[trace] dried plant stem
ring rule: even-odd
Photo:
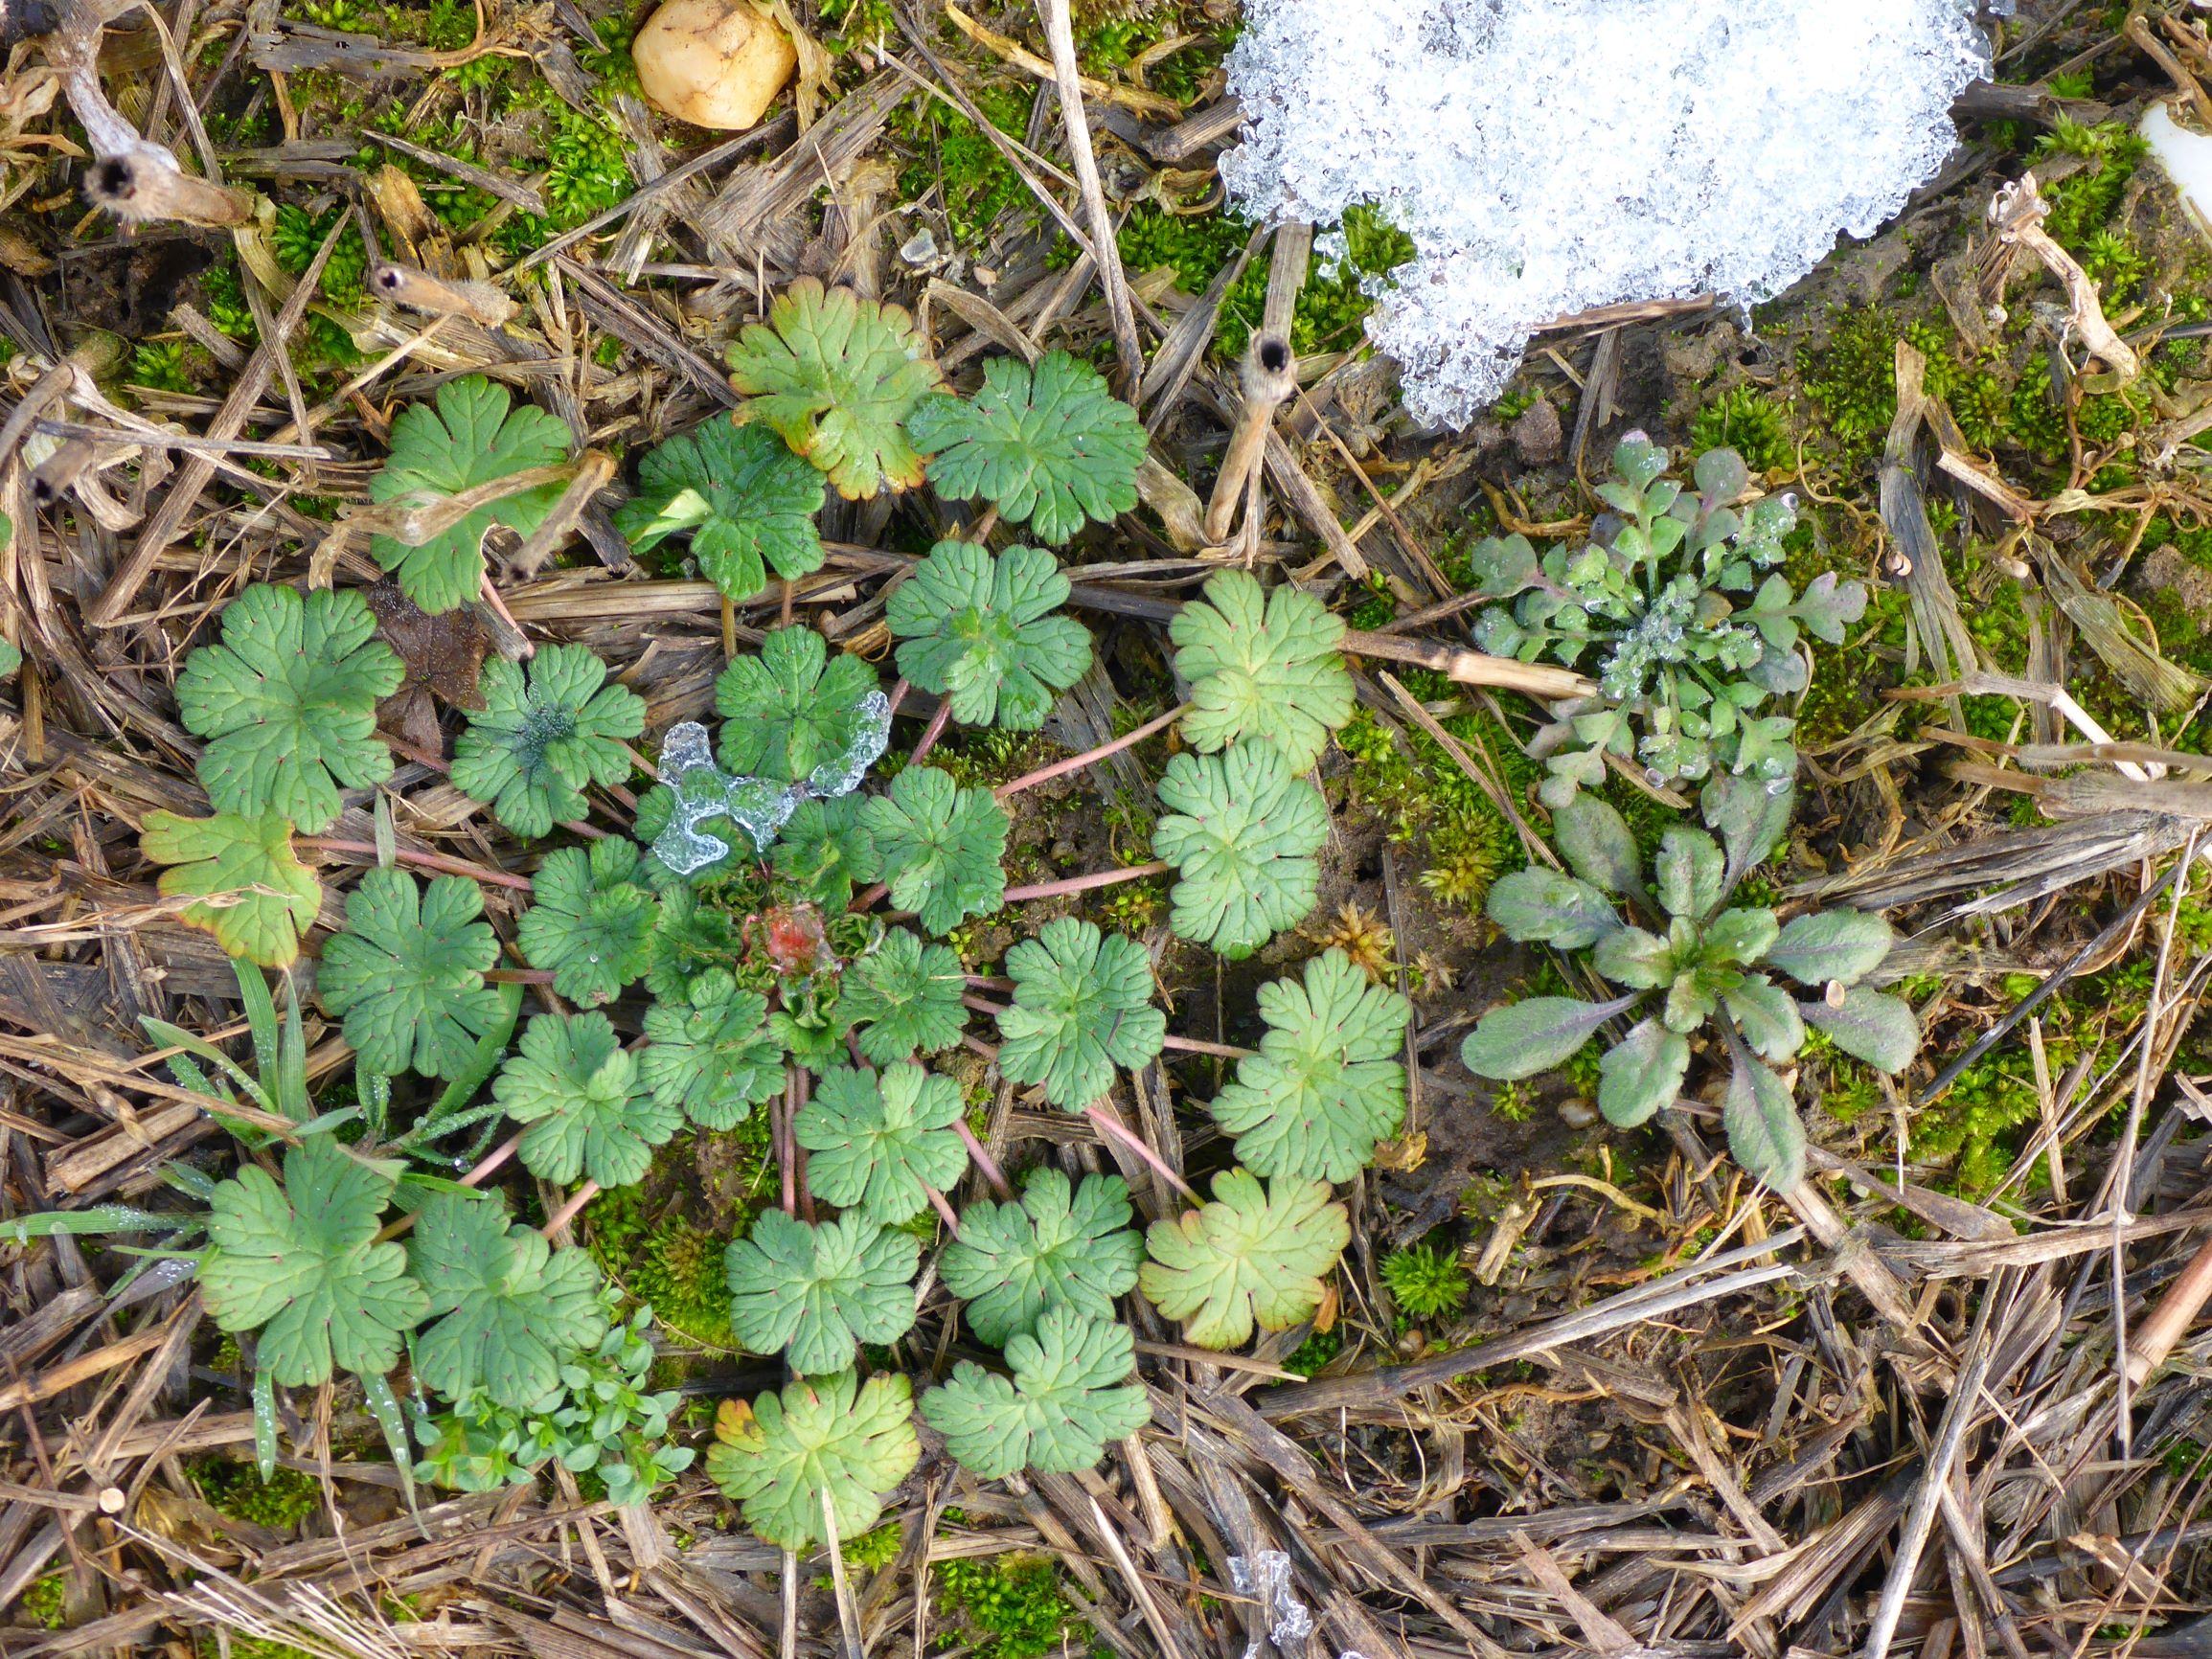
[[[1240,369],[1241,406],[1206,513],[1203,530],[1209,544],[1226,543],[1240,505],[1257,477],[1275,412],[1296,392],[1296,359],[1287,337],[1264,331],[1254,334]]]
[[[1171,1034],[1162,1037],[1163,1049],[1213,1057],[1239,1059],[1257,1057],[1259,1051],[1248,1048]]]
[[[1084,206],[1088,231],[1115,342],[1125,395],[1133,396],[1142,379],[1145,364],[1127,279],[1118,252],[1116,230],[1104,192],[1084,106],[1068,0],[1038,0],[1038,11],[1048,41],[1072,163]]]
[[[528,878],[441,854],[399,848],[395,850],[394,856],[400,862],[438,873],[458,875],[521,892],[533,891],[533,882]],[[294,844],[303,849],[377,857],[379,852],[373,844],[318,836],[299,836]]]
[[[1191,705],[1186,701],[1120,738],[1078,755],[1071,756],[1018,777],[997,787],[994,796],[1002,802],[1026,789],[1090,765],[1136,745],[1179,719]]]
[[[1003,901],[1009,903],[1075,894],[1144,878],[1164,873],[1174,867],[1164,860],[1156,860],[1141,865],[1007,889],[1003,895]]]
[[[2208,1239],[2172,1284],[2129,1342],[2126,1374],[2130,1386],[2140,1388],[2167,1358],[2212,1296],[2212,1239]]]

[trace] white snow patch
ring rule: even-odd
[[[1374,203],[1413,238],[1417,258],[1398,270],[1367,325],[1376,344],[1402,364],[1407,408],[1424,421],[1462,426],[1502,391],[1537,325],[1602,305],[1719,292],[1746,302],[1769,297],[1806,273],[1834,246],[1837,231],[1867,237],[1939,166],[1957,140],[1948,110],[1956,92],[1988,71],[1987,41],[1973,22],[1971,0],[1246,0],[1247,28],[1229,57],[1229,84],[1246,111],[1245,141],[1221,163],[1229,187],[1247,214],[1333,224],[1355,203]]]
[[[2140,120],[2138,130],[2160,164],[2201,232],[2212,237],[2212,138],[2185,128],[2175,121],[2165,102],[2154,101]]]

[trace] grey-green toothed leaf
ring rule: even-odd
[[[1789,1192],[1804,1178],[1805,1136],[1793,1098],[1775,1074],[1759,1061],[1740,1056],[1723,1099],[1722,1116],[1732,1154],[1747,1172],[1778,1192]]]
[[[1905,1069],[1919,1050],[1921,1035],[1914,1011],[1901,998],[1856,986],[1845,990],[1840,1008],[1817,1001],[1801,1005],[1803,1017],[1844,1052],[1893,1076]]]
[[[1784,927],[1766,954],[1766,964],[1809,986],[1821,986],[1833,980],[1852,986],[1880,966],[1896,941],[1894,931],[1881,916],[1839,908],[1796,918]]]
[[[1608,1121],[1620,1127],[1638,1125],[1677,1099],[1689,1059],[1688,1039],[1665,1028],[1657,1019],[1646,1018],[1601,1058],[1598,1107]]]
[[[1587,881],[1548,870],[1523,869],[1499,877],[1493,884],[1485,905],[1487,915],[1511,938],[1519,942],[1549,943],[1562,949],[1579,949],[1596,943],[1622,926],[1606,893]]]
[[[1641,859],[1629,826],[1616,809],[1596,796],[1581,794],[1552,815],[1558,848],[1575,875],[1605,892],[1642,896]]]
[[[1632,996],[1599,1005],[1571,998],[1546,996],[1527,999],[1488,1012],[1462,1044],[1461,1061],[1475,1075],[1498,1080],[1518,1080],[1563,1063],[1608,1019],[1630,1005]]]

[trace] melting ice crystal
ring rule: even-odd
[[[675,797],[670,823],[652,844],[652,852],[674,874],[689,875],[729,855],[731,843],[705,826],[723,819],[746,834],[756,852],[765,852],[803,798],[835,798],[855,790],[887,748],[892,719],[886,696],[879,691],[868,694],[857,709],[850,741],[842,752],[820,763],[800,783],[786,784],[773,780],[730,774],[716,762],[706,727],[693,720],[671,727],[664,738],[656,777]]]

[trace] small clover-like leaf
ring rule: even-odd
[[[1806,1138],[1791,1092],[1770,1069],[1738,1051],[1738,1059],[1722,1100],[1722,1119],[1732,1154],[1747,1172],[1782,1193],[1792,1190],[1804,1177]]]
[[[764,427],[737,425],[731,419],[717,418],[654,448],[641,463],[639,494],[616,511],[613,523],[637,553],[646,553],[670,535],[688,534],[700,570],[733,603],[742,603],[764,591],[769,567],[788,581],[819,569],[825,557],[813,518],[824,503],[823,475]]]
[[[732,1329],[748,1351],[768,1355],[783,1350],[793,1371],[807,1376],[829,1374],[852,1365],[858,1342],[887,1343],[903,1334],[914,1323],[914,1297],[910,1283],[919,1264],[919,1241],[907,1233],[886,1230],[857,1211],[816,1226],[770,1209],[758,1216],[748,1238],[732,1241],[725,1252],[725,1273],[732,1296]]]
[[[826,910],[842,910],[850,903],[860,872],[879,867],[873,840],[865,827],[862,798],[849,794],[829,800],[809,799],[798,803],[782,830],[771,857],[778,875],[803,887],[811,899]]]
[[[726,1430],[718,1424],[718,1443],[707,1451],[706,1473],[727,1496],[741,1503],[745,1522],[765,1543],[800,1553],[825,1541],[825,1496],[840,1540],[854,1540],[876,1525],[884,1496],[904,1481],[920,1458],[920,1444],[912,1424],[911,1386],[903,1375],[882,1375],[858,1385],[853,1371],[801,1378],[775,1394],[764,1395]]]
[[[1353,684],[1340,655],[1345,625],[1311,595],[1287,582],[1266,594],[1253,575],[1224,569],[1205,583],[1204,602],[1185,604],[1170,624],[1176,672],[1192,686],[1192,707],[1180,725],[1184,738],[1200,751],[1218,751],[1243,738],[1263,738],[1281,748],[1294,772],[1312,767],[1327,745],[1329,734],[1348,721],[1354,709]]]
[[[684,997],[659,1000],[646,1013],[644,1024],[648,1043],[640,1057],[640,1079],[661,1105],[680,1108],[696,1125],[713,1130],[730,1130],[750,1116],[751,1109],[778,1095],[785,1083],[784,1049],[767,1031],[765,999],[754,992],[738,988],[730,972],[712,968],[694,979]]]
[[[946,1287],[965,1302],[965,1318],[978,1339],[998,1346],[1033,1327],[1045,1307],[1061,1304],[1095,1320],[1111,1320],[1114,1298],[1135,1286],[1144,1245],[1132,1229],[1128,1188],[1118,1175],[1088,1175],[1072,1191],[1066,1174],[1042,1166],[1028,1174],[1020,1203],[979,1202],[963,1211],[959,1239],[946,1247],[939,1266]]]
[[[189,729],[209,740],[198,761],[198,777],[216,812],[251,816],[274,811],[308,834],[326,830],[342,809],[340,788],[378,784],[394,770],[391,753],[376,736],[376,702],[398,692],[406,671],[399,656],[376,637],[376,618],[357,590],[318,590],[305,596],[290,586],[258,584],[248,588],[222,612],[222,642],[193,650],[175,686],[179,716]]]
[[[413,404],[393,420],[390,457],[368,486],[372,501],[385,503],[417,498],[436,502],[528,470],[559,464],[568,456],[571,435],[565,421],[529,404],[513,410],[510,392],[481,375],[468,375],[442,387],[433,405]],[[384,571],[395,573],[406,597],[426,613],[449,611],[478,597],[483,578],[482,543],[490,529],[501,525],[525,537],[536,529],[562,494],[562,484],[552,481],[487,503],[420,546],[410,547],[385,534],[371,537],[370,555]]]
[[[1608,1019],[1633,1003],[1633,996],[1597,1005],[1571,998],[1546,996],[1524,999],[1487,1012],[1460,1048],[1463,1064],[1476,1076],[1501,1080],[1519,1080],[1563,1063]]]
[[[157,808],[144,815],[140,847],[149,861],[172,866],[162,873],[157,886],[164,897],[194,898],[179,915],[184,923],[211,931],[227,953],[267,966],[284,966],[296,959],[302,935],[314,923],[323,895],[319,880],[293,853],[291,823],[276,813],[252,818],[221,813],[206,819],[189,819]]]
[[[1062,917],[1046,923],[1036,939],[1018,943],[1006,953],[1005,969],[1015,985],[1013,1006],[997,1017],[1003,1040],[998,1057],[1004,1076],[1020,1084],[1041,1084],[1050,1102],[1076,1112],[1107,1093],[1116,1066],[1139,1068],[1161,1052],[1166,1017],[1150,1004],[1153,986],[1150,961],[1142,946],[1122,934],[1106,935],[1089,921]]]
[[[924,461],[906,438],[903,423],[923,398],[943,386],[926,343],[902,307],[860,300],[847,287],[828,289],[810,276],[794,282],[772,305],[767,324],[749,324],[726,352],[737,390],[753,396],[736,416],[741,421],[764,421],[824,474],[848,501],[915,488],[924,481]]]
[[[860,818],[896,907],[916,912],[926,930],[942,936],[969,915],[988,915],[1000,908],[1006,884],[1002,864],[1009,826],[1006,812],[987,789],[959,787],[947,773],[923,765],[900,772],[887,796],[871,798],[863,806]]]
[[[863,739],[887,738],[889,716],[873,668],[860,657],[842,651],[831,662],[823,636],[810,626],[794,625],[767,631],[757,656],[735,658],[716,679],[717,709],[724,717],[719,742],[719,760],[731,772],[788,784],[808,782],[824,766],[840,775],[853,770],[855,752],[871,746]],[[859,761],[862,770],[882,753],[882,742]]]
[[[604,1013],[538,1014],[525,1028],[518,1054],[507,1059],[493,1084],[493,1096],[509,1117],[527,1125],[517,1149],[524,1166],[548,1180],[566,1183],[584,1173],[605,1190],[642,1180],[650,1164],[651,1148],[668,1141],[682,1121],[678,1108],[640,1091],[637,1057],[626,1052]]]
[[[640,736],[644,730],[645,702],[626,687],[605,684],[605,665],[586,647],[555,645],[539,648],[526,668],[498,658],[485,665],[479,686],[486,707],[468,714],[468,725],[456,741],[450,782],[472,799],[490,804],[500,823],[525,838],[546,835],[555,824],[579,818],[587,810],[586,784],[613,785],[627,776],[632,762],[623,740]]]
[[[348,930],[331,937],[324,947],[315,987],[326,1010],[343,1018],[346,1038],[370,1070],[391,1076],[411,1068],[426,1076],[456,1078],[473,1062],[477,1039],[501,1019],[502,995],[485,984],[484,973],[497,963],[500,946],[489,924],[482,920],[483,899],[476,882],[457,876],[436,876],[424,890],[405,872],[380,868],[368,871],[347,901]]]
[[[1411,1009],[1404,996],[1373,983],[1342,951],[1332,948],[1309,964],[1302,983],[1284,978],[1260,989],[1259,1011],[1268,1027],[1257,1056],[1240,1060],[1235,1082],[1223,1088],[1210,1108],[1215,1118],[1237,1141],[1238,1160],[1259,1175],[1347,1181],[1372,1160],[1376,1141],[1398,1132],[1405,1110],[1404,1034]]]
[[[1235,1349],[1251,1336],[1255,1322],[1264,1329],[1285,1329],[1312,1314],[1325,1293],[1321,1277],[1334,1267],[1350,1239],[1349,1216],[1342,1205],[1332,1202],[1327,1182],[1280,1179],[1265,1187],[1252,1173],[1237,1168],[1215,1177],[1212,1201],[1178,1217],[1153,1222],[1146,1235],[1150,1258],[1140,1269],[1140,1285],[1147,1298],[1167,1317],[1184,1322],[1186,1338],[1195,1345],[1215,1349]]]
[[[1106,1443],[1133,1435],[1151,1420],[1151,1409],[1142,1384],[1129,1381],[1134,1359],[1133,1337],[1125,1326],[1092,1320],[1065,1307],[1052,1307],[1040,1314],[1035,1334],[1017,1333],[1005,1344],[1012,1380],[961,1361],[948,1383],[924,1394],[920,1415],[946,1438],[947,1447],[962,1466],[984,1480],[1009,1477],[1027,1467],[1060,1474],[1091,1468],[1103,1458]]]
[[[1896,941],[1891,924],[1878,915],[1845,908],[1799,916],[1783,927],[1765,954],[1766,963],[1803,984],[1818,986],[1834,980],[1852,986],[1881,966]]]
[[[589,1007],[608,1003],[645,973],[650,960],[658,902],[643,885],[641,853],[633,842],[611,836],[592,842],[589,849],[566,848],[549,853],[534,879],[533,902],[516,926],[518,941],[533,966],[554,971],[554,989],[559,995]]]
[[[841,996],[844,1013],[859,1028],[857,1039],[862,1055],[878,1064],[948,1048],[958,1043],[967,1019],[962,1000],[967,979],[957,954],[945,944],[925,943],[904,928],[888,932],[878,948],[849,966]]]
[[[1076,684],[1090,664],[1090,635],[1079,621],[1053,613],[1067,601],[1071,585],[1048,553],[1017,545],[995,557],[979,544],[955,540],[939,543],[890,598],[886,615],[891,631],[901,642],[896,657],[900,672],[924,691],[949,697],[954,717],[970,726],[996,723],[1009,730],[1035,730],[1042,724],[1057,693]]]
[[[608,1325],[601,1302],[599,1270],[588,1252],[569,1246],[556,1252],[533,1227],[511,1223],[504,1197],[445,1192],[434,1196],[422,1212],[408,1248],[409,1261],[429,1300],[429,1315],[444,1315],[416,1339],[415,1361],[420,1379],[451,1398],[479,1386],[499,1405],[514,1412],[545,1411],[561,1398],[561,1366],[603,1340]]]
[[[316,1385],[330,1379],[334,1365],[367,1377],[382,1378],[399,1359],[402,1335],[421,1320],[428,1304],[423,1289],[408,1273],[404,1248],[375,1241],[394,1183],[323,1134],[286,1151],[283,1184],[251,1163],[214,1190],[207,1227],[210,1246],[198,1269],[202,1292],[221,1329],[235,1333],[260,1330],[256,1364],[284,1386]]]
[[[1280,748],[1262,739],[1247,739],[1220,756],[1176,755],[1171,760],[1158,786],[1159,801],[1169,811],[1155,826],[1154,853],[1177,867],[1179,878],[1172,892],[1171,926],[1177,937],[1212,947],[1232,961],[1249,955],[1276,932],[1297,925],[1316,903],[1319,873],[1314,856],[1328,836],[1328,810],[1317,789],[1292,770]]]
[[[984,384],[970,400],[941,394],[924,398],[906,420],[907,435],[921,450],[936,453],[928,466],[929,480],[941,497],[990,499],[1009,523],[1028,523],[1038,537],[1055,546],[1065,542],[1088,521],[1106,522],[1137,507],[1135,478],[1147,451],[1148,437],[1133,409],[1114,398],[1102,375],[1063,351],[1052,351],[1032,366],[1012,355],[986,360]]]
[[[960,1087],[952,1078],[927,1074],[921,1066],[904,1060],[888,1065],[879,1077],[870,1070],[832,1066],[824,1071],[817,1092],[793,1121],[793,1134],[809,1153],[807,1182],[815,1197],[890,1225],[905,1222],[928,1206],[928,1189],[944,1193],[956,1185],[968,1167],[968,1153],[954,1127],[964,1109]]]

